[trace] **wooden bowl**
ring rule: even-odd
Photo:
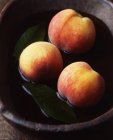
[[[56,133],[61,132],[65,133],[86,130],[107,124],[113,117],[113,93],[112,95],[113,89],[113,65],[112,61],[113,57],[113,18],[112,20],[113,14],[113,5],[110,1],[104,0],[61,0],[63,1],[55,0],[11,0],[3,9],[0,15],[0,84],[0,109],[2,114],[4,118],[13,124],[17,125],[17,126],[25,128],[34,132],[49,132]],[[58,11],[62,9],[66,9],[67,8],[71,8],[76,10],[92,18],[96,27],[97,35],[94,49],[93,49],[87,54],[83,56],[77,58],[78,60],[82,60],[86,61],[92,65],[94,69],[95,69],[101,73],[105,79],[106,83],[106,91],[105,96],[101,102],[97,107],[93,108],[91,112],[87,116],[89,115],[90,117],[81,121],[77,123],[71,124],[52,124],[48,122],[44,123],[40,121],[33,121],[26,115],[28,110],[32,111],[32,109],[28,109],[26,104],[27,100],[21,101],[21,95],[12,95],[11,85],[13,78],[13,73],[11,67],[12,56],[14,49],[15,44],[21,34],[28,26],[37,22],[41,18],[49,13],[50,14],[55,11]],[[70,62],[74,60],[75,58],[73,55]],[[23,114],[20,110],[24,109]],[[32,116],[32,112],[30,115]],[[93,118],[92,116],[93,113]]]

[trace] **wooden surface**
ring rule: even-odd
[[[21,131],[16,128],[11,126],[10,124],[6,122],[2,116],[0,114],[0,140],[42,140],[41,137],[34,135],[28,134]],[[83,139],[92,140],[113,140],[113,124],[112,124],[108,127],[103,129],[97,130],[95,132],[87,134],[81,135],[78,134],[77,137],[73,138],[77,140],[79,139],[79,140]],[[0,12],[2,8],[2,7],[10,0],[0,0]],[[62,136],[58,137],[59,140],[62,139],[63,136],[61,135]],[[46,137],[44,138],[42,139],[44,140],[48,140],[48,138]],[[67,137],[66,140],[67,138],[67,140],[71,138]],[[54,140],[57,139],[56,137]]]

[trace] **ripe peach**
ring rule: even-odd
[[[43,82],[52,80],[57,79],[63,67],[63,62],[62,57],[60,53],[60,52],[57,47],[50,43],[41,41],[39,42],[37,42],[33,43],[24,49],[20,56],[19,62],[19,66],[20,70],[25,77],[30,80],[39,82]]]
[[[83,108],[88,107],[94,106],[95,105],[99,102],[103,95],[105,88],[105,82],[101,75],[92,69],[90,65],[88,63],[80,61],[81,62],[75,62],[67,66],[61,73],[58,80],[58,91],[60,96],[61,94],[61,97],[66,98],[72,105]]]
[[[48,30],[48,35],[51,43],[55,45],[61,49],[67,52],[72,53],[83,53],[87,51],[93,46],[95,39],[96,34],[95,27],[93,22],[90,18],[86,17],[84,17],[75,11],[71,9],[66,9],[59,12],[54,16],[50,22]]]

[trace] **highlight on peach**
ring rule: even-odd
[[[42,41],[38,41],[40,42],[35,42],[26,47],[23,51],[20,56],[19,62],[19,66],[20,70],[24,76],[28,79],[32,81],[40,82],[41,83],[45,82],[49,82],[58,78],[59,75],[63,68],[63,62],[61,54],[57,47],[50,43]]]

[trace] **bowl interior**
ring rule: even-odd
[[[113,64],[111,61],[113,58],[113,27],[112,20],[113,10],[113,6],[111,3],[104,0],[80,0],[72,1],[64,0],[60,1],[56,0],[55,1],[49,0],[15,0],[10,6],[2,16],[0,26],[0,68],[1,66],[0,73],[1,91],[0,96],[2,103],[2,108],[3,114],[6,118],[10,117],[4,113],[7,109],[14,116],[22,118],[21,119],[25,118],[26,121],[24,123],[27,121],[45,124],[50,124],[48,125],[55,124],[55,128],[59,127],[59,123],[53,120],[51,121],[44,116],[42,114],[37,108],[35,104],[32,100],[30,96],[26,94],[20,94],[21,90],[17,88],[18,71],[18,67],[14,64],[13,53],[15,45],[20,36],[28,27],[36,24],[40,21],[47,22],[47,25],[54,14],[60,10],[68,8],[74,9],[82,14],[82,15],[90,17],[94,22],[96,29],[97,34],[95,43],[93,49],[86,53],[82,55],[71,55],[62,53],[64,61],[65,66],[75,61],[84,61],[88,62],[91,66],[103,76],[106,82],[106,92],[104,97],[100,103],[97,106],[90,110],[77,110],[76,112],[79,117],[79,121],[87,124],[89,121],[100,116],[104,116],[105,112],[110,110],[112,115],[113,113],[111,110],[113,105],[113,73],[112,75],[113,68]],[[95,120],[95,124],[99,122]],[[75,123],[75,127],[79,125]],[[64,127],[62,131],[65,131]],[[86,127],[83,125],[84,129]],[[70,125],[67,126],[70,127]]]

